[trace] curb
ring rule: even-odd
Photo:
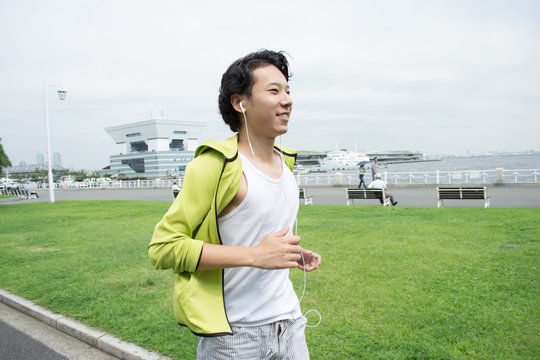
[[[12,203],[24,200],[19,197],[11,197],[9,198],[2,198],[0,199],[0,203]]]
[[[54,313],[47,309],[33,303],[33,302],[12,294],[0,288],[0,302],[5,304],[25,314],[43,322],[58,330],[63,332],[98,349],[123,360],[172,360],[172,358],[147,350],[132,343],[126,342],[115,337],[109,334],[92,328],[66,316]]]

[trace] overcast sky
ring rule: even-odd
[[[290,83],[294,104],[289,133],[283,136],[282,144],[301,150],[328,151],[336,147],[362,151],[381,150],[414,150],[429,154],[446,153],[460,154],[497,150],[513,151],[540,150],[540,0],[390,1],[279,1],[203,1],[158,0],[148,1],[55,1],[4,0],[0,4],[0,117],[2,145],[12,163],[35,163],[36,153],[46,153],[43,79],[64,85],[68,92],[67,100],[59,102],[54,86],[48,88],[52,151],[61,153],[64,165],[76,168],[96,169],[109,165],[109,155],[115,153],[114,141],[104,132],[105,127],[146,120],[163,110],[167,119],[198,121],[209,123],[200,140],[225,138],[232,134],[224,124],[218,112],[217,97],[220,78],[230,63],[249,52],[263,48],[288,51],[293,74]]]

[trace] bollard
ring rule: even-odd
[[[497,184],[501,184],[504,183],[504,169],[502,168],[496,168],[496,182]]]

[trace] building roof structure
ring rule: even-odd
[[[173,120],[160,118],[156,118],[143,121],[116,126],[108,127],[104,129],[115,142],[117,147],[116,153],[110,156],[110,169],[105,171],[111,174],[122,174],[128,177],[143,177],[147,178],[172,177],[180,175],[184,170],[186,165],[193,157],[198,144],[199,138],[207,123],[202,122]]]

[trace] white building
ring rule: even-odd
[[[44,156],[43,153],[37,153],[36,156],[36,165],[40,166],[44,166],[45,164]]]
[[[55,153],[53,153],[53,159],[52,164],[53,168],[57,169],[61,169],[62,167],[62,161],[61,154],[57,152]]]
[[[167,177],[175,177],[184,171],[187,163],[193,159],[194,153],[198,145],[198,139],[207,123],[162,119],[151,119],[149,120],[105,128],[105,130],[115,142],[117,147],[117,154],[110,156],[110,174],[122,174],[128,177],[160,178]]]

